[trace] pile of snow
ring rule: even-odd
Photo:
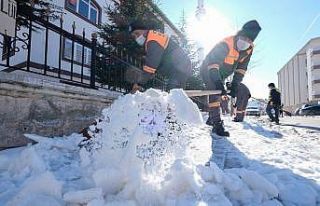
[[[210,129],[203,122],[201,114],[196,106],[185,94],[182,90],[172,90],[170,94],[156,90],[151,89],[143,93],[129,94],[119,98],[108,108],[103,111],[103,120],[90,127],[90,135],[95,137],[83,143],[83,136],[76,134],[66,137],[62,137],[50,139],[33,135],[26,136],[40,143],[17,150],[8,150],[0,153],[0,205],[80,205],[96,206],[107,205],[216,205],[222,206],[237,205],[260,205],[269,206],[283,205],[278,201],[279,189],[275,185],[256,172],[245,169],[230,169],[223,171],[212,161],[209,166],[203,166],[211,157],[211,142]],[[82,148],[78,146],[81,141]]]

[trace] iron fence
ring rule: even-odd
[[[112,90],[123,92],[128,92],[131,88],[131,84],[126,80],[125,75],[127,69],[134,69],[138,72],[144,72],[141,70],[143,62],[140,58],[135,57],[126,52],[125,48],[115,47],[106,42],[99,43],[95,33],[89,36],[83,28],[82,35],[76,34],[76,26],[74,22],[71,31],[67,31],[65,27],[63,18],[61,18],[54,23],[46,19],[33,15],[20,14],[27,19],[28,25],[22,26],[17,25],[15,31],[16,35],[15,38],[3,35],[0,36],[0,52],[2,49],[2,57],[0,61],[0,70],[2,70],[10,72],[14,70],[21,70],[32,73],[58,78],[61,82],[83,87],[96,88],[102,86]],[[158,76],[148,84],[153,87],[165,90],[166,86],[166,80],[162,77]]]

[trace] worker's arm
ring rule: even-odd
[[[211,80],[215,82],[217,81],[221,81],[222,80],[219,72],[220,67],[222,67],[224,63],[224,61],[228,54],[229,50],[227,44],[223,42],[221,42],[215,46],[210,52],[208,55],[207,65],[210,75]]]
[[[250,61],[252,54],[252,53],[250,54],[246,57],[245,58],[243,61],[239,63],[235,71],[233,78],[232,83],[238,85],[241,83],[247,71],[248,65]]]
[[[224,61],[228,54],[229,50],[227,44],[223,42],[221,42],[215,46],[208,55],[209,55],[208,58],[207,64],[209,76],[210,80],[216,85],[216,89],[221,90],[222,90],[224,94],[224,90],[225,91],[222,79],[220,75],[219,69],[223,67]]]
[[[243,61],[238,64],[233,76],[233,78],[230,89],[231,90],[229,94],[230,96],[234,97],[236,96],[239,85],[242,81],[244,77],[246,72],[247,72],[247,68],[251,58],[252,54],[251,52]]]
[[[159,44],[155,41],[148,41],[146,47],[146,53],[145,64],[143,68],[146,72],[153,74],[157,71],[156,70],[159,66],[162,60],[162,57],[164,52],[164,48]]]

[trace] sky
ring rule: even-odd
[[[252,62],[246,75],[244,82],[249,88],[254,96],[260,98],[266,98],[268,94],[267,84],[271,82],[277,83],[277,73],[306,43],[312,38],[320,36],[320,0],[270,0],[266,1],[262,0],[204,0],[207,15],[204,22],[200,23],[195,20],[195,13],[198,0],[160,0],[159,6],[174,24],[178,25],[183,9],[188,19],[188,34],[194,38],[198,38],[198,41],[204,46],[206,53],[218,42],[226,36],[231,35],[241,28],[244,23],[255,18],[260,23],[262,30],[255,42],[255,49],[251,60]]]

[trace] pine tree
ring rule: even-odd
[[[16,18],[17,25],[22,26],[28,26],[28,16],[35,15],[42,18],[47,18],[56,19],[60,16],[58,16],[62,11],[57,10],[52,2],[47,0],[16,0],[17,4],[17,20]]]
[[[143,22],[144,24],[157,29],[163,29],[163,25],[152,13],[151,6],[147,6],[153,3],[148,0],[122,0],[120,4],[114,3],[114,5],[109,5],[106,9],[106,15],[108,16],[110,23],[103,25],[100,33],[100,37],[110,44],[114,46],[120,47],[124,47],[130,54],[141,53],[142,49],[141,47],[138,47],[131,37],[128,31],[129,26],[131,22],[138,21]]]

